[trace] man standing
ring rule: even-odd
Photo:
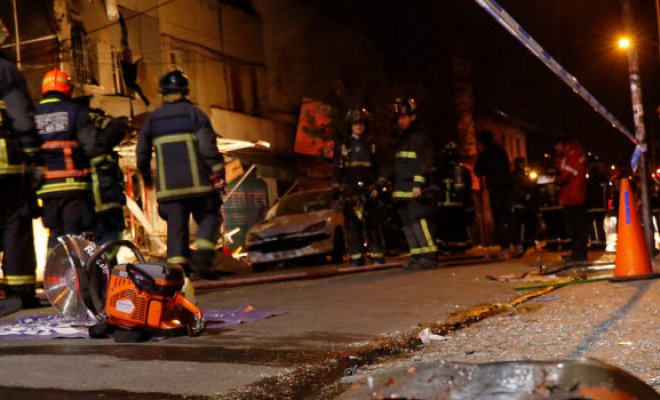
[[[586,158],[584,152],[577,142],[568,135],[562,134],[556,138],[554,146],[559,157],[558,164],[558,176],[555,181],[559,188],[559,204],[563,207],[566,227],[571,240],[571,253],[561,257],[568,261],[587,261],[588,230],[587,231],[585,210],[584,206],[586,197]]]
[[[372,115],[364,108],[348,111],[347,120],[351,135],[340,145],[336,146],[334,155],[333,188],[336,197],[342,196],[344,213],[348,234],[350,264],[354,266],[365,266],[364,245],[365,239],[368,244],[371,257],[375,264],[382,264],[384,260],[384,241],[381,226],[381,218],[377,201],[378,192],[377,188],[378,170],[378,164],[376,146],[372,137],[366,135],[368,120]]]
[[[39,306],[39,302],[35,295],[35,281],[36,262],[32,224],[33,210],[34,194],[29,175],[25,173],[37,167],[39,142],[33,119],[34,111],[24,78],[17,68],[0,53],[0,136],[0,212],[0,249],[3,253],[2,260],[2,268],[7,297],[17,297],[21,299],[22,307],[27,308]]]
[[[49,252],[57,243],[57,237],[66,234],[78,234],[93,230],[94,218],[94,204],[91,190],[90,167],[89,158],[101,153],[96,146],[94,128],[84,107],[71,100],[73,85],[68,74],[56,68],[45,74],[42,83],[43,98],[36,108],[36,123],[42,143],[41,154],[45,168],[42,184],[36,193],[43,201],[43,223],[50,231],[48,243]]]
[[[151,171],[152,148],[155,148],[157,165],[156,192],[160,216],[167,221],[167,252],[168,262],[182,265],[188,272],[191,268],[195,273],[207,279],[216,279],[212,266],[221,220],[221,198],[216,189],[221,189],[224,184],[224,161],[217,148],[216,136],[206,115],[188,100],[189,86],[188,78],[180,71],[173,71],[163,76],[160,81],[160,88],[163,104],[148,116],[139,133],[136,151],[137,164],[146,186],[150,187],[153,181]],[[190,257],[188,224],[191,214],[198,226],[196,242],[197,251]]]
[[[114,149],[124,138],[130,129],[126,118],[112,118],[101,109],[89,108],[88,114],[96,129],[98,145],[104,152],[91,159],[92,188],[94,199],[96,215],[96,222],[94,237],[97,244],[102,245],[110,241],[121,239],[125,226],[123,207],[126,203],[123,184],[123,175],[119,165],[119,155]],[[106,256],[112,266],[116,260],[117,247],[111,251],[107,252]]]
[[[478,159],[474,169],[475,174],[480,177],[485,177],[488,191],[492,216],[495,227],[495,234],[501,247],[498,259],[505,260],[511,258],[510,248],[511,242],[512,212],[512,203],[510,163],[507,153],[499,144],[495,143],[492,132],[485,130],[477,132],[477,141]]]
[[[392,197],[397,203],[404,232],[412,257],[406,268],[411,269],[421,269],[432,268],[437,265],[437,251],[433,218],[435,212],[437,199],[431,197],[429,191],[425,192],[429,185],[428,181],[433,159],[433,148],[428,130],[417,123],[417,111],[414,99],[399,99],[394,100],[394,111],[400,133],[397,145],[395,159],[394,183]]]

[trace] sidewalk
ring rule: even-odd
[[[310,393],[341,378],[343,370],[329,366],[326,376],[312,375],[312,381],[280,382],[296,371],[322,369],[325,363],[364,348],[385,338],[415,332],[419,324],[447,319],[452,312],[480,304],[506,301],[518,294],[511,289],[517,284],[487,280],[486,275],[518,274],[530,270],[536,259],[529,258],[509,263],[464,266],[421,272],[409,272],[398,269],[315,280],[300,281],[218,290],[197,294],[202,307],[231,309],[248,303],[261,310],[285,310],[286,314],[270,319],[239,326],[234,329],[207,333],[197,338],[177,338],[155,343],[122,345],[106,340],[48,340],[38,339],[0,340],[1,392],[12,389],[16,399],[42,399],[54,389],[77,392],[55,398],[85,399],[102,395],[104,399],[166,399],[168,394],[196,398],[233,398],[294,397]],[[273,392],[275,386],[291,388],[289,393]]]
[[[524,304],[509,312],[483,320],[467,329],[449,333],[445,341],[433,342],[410,358],[370,366],[362,370],[356,371],[356,375],[367,374],[384,371],[396,366],[409,366],[417,362],[442,360],[475,363],[511,360],[551,360],[593,358],[621,368],[646,382],[656,390],[660,389],[660,345],[655,337],[660,331],[659,305],[660,301],[660,280],[620,283],[600,282],[564,287]]]

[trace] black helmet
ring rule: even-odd
[[[393,107],[393,113],[396,115],[411,115],[416,114],[417,109],[416,104],[414,98],[409,98],[405,99],[401,98],[397,98],[394,102]]]
[[[353,109],[348,111],[346,118],[348,124],[353,124],[361,122],[367,122],[370,118],[371,120],[372,114],[364,107]]]
[[[162,94],[176,93],[180,93],[186,95],[189,91],[189,81],[186,75],[182,71],[176,70],[168,73],[163,76],[160,80],[159,84],[160,90]]]

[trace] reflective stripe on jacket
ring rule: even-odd
[[[404,200],[413,198],[412,193],[413,188],[418,188],[422,189],[428,186],[427,178],[432,164],[433,152],[428,130],[420,126],[415,122],[400,136],[395,157],[394,185],[392,195],[394,199]]]
[[[214,188],[210,178],[211,174],[221,174],[224,170],[224,162],[218,150],[215,134],[206,115],[189,101],[181,100],[169,103],[165,103],[148,116],[139,133],[136,154],[138,167],[147,181],[151,179],[151,165],[152,148],[155,148],[157,169],[156,184],[156,194],[158,201],[164,201],[195,197],[213,192]]]
[[[86,190],[91,190],[89,154],[95,152],[95,132],[84,109],[61,94],[51,92],[46,95],[36,108],[36,123],[42,143],[41,148],[42,161],[45,167],[43,183],[37,192],[40,197],[54,196],[64,192]]]
[[[0,57],[0,175],[15,175],[24,173],[26,161],[35,162],[39,147],[39,139],[35,129],[34,120],[34,108],[28,92],[24,77],[13,63]]]

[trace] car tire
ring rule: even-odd
[[[344,261],[344,255],[346,250],[346,246],[345,241],[343,230],[341,228],[337,228],[334,235],[333,242],[333,250],[330,256],[332,264],[342,264]]]

